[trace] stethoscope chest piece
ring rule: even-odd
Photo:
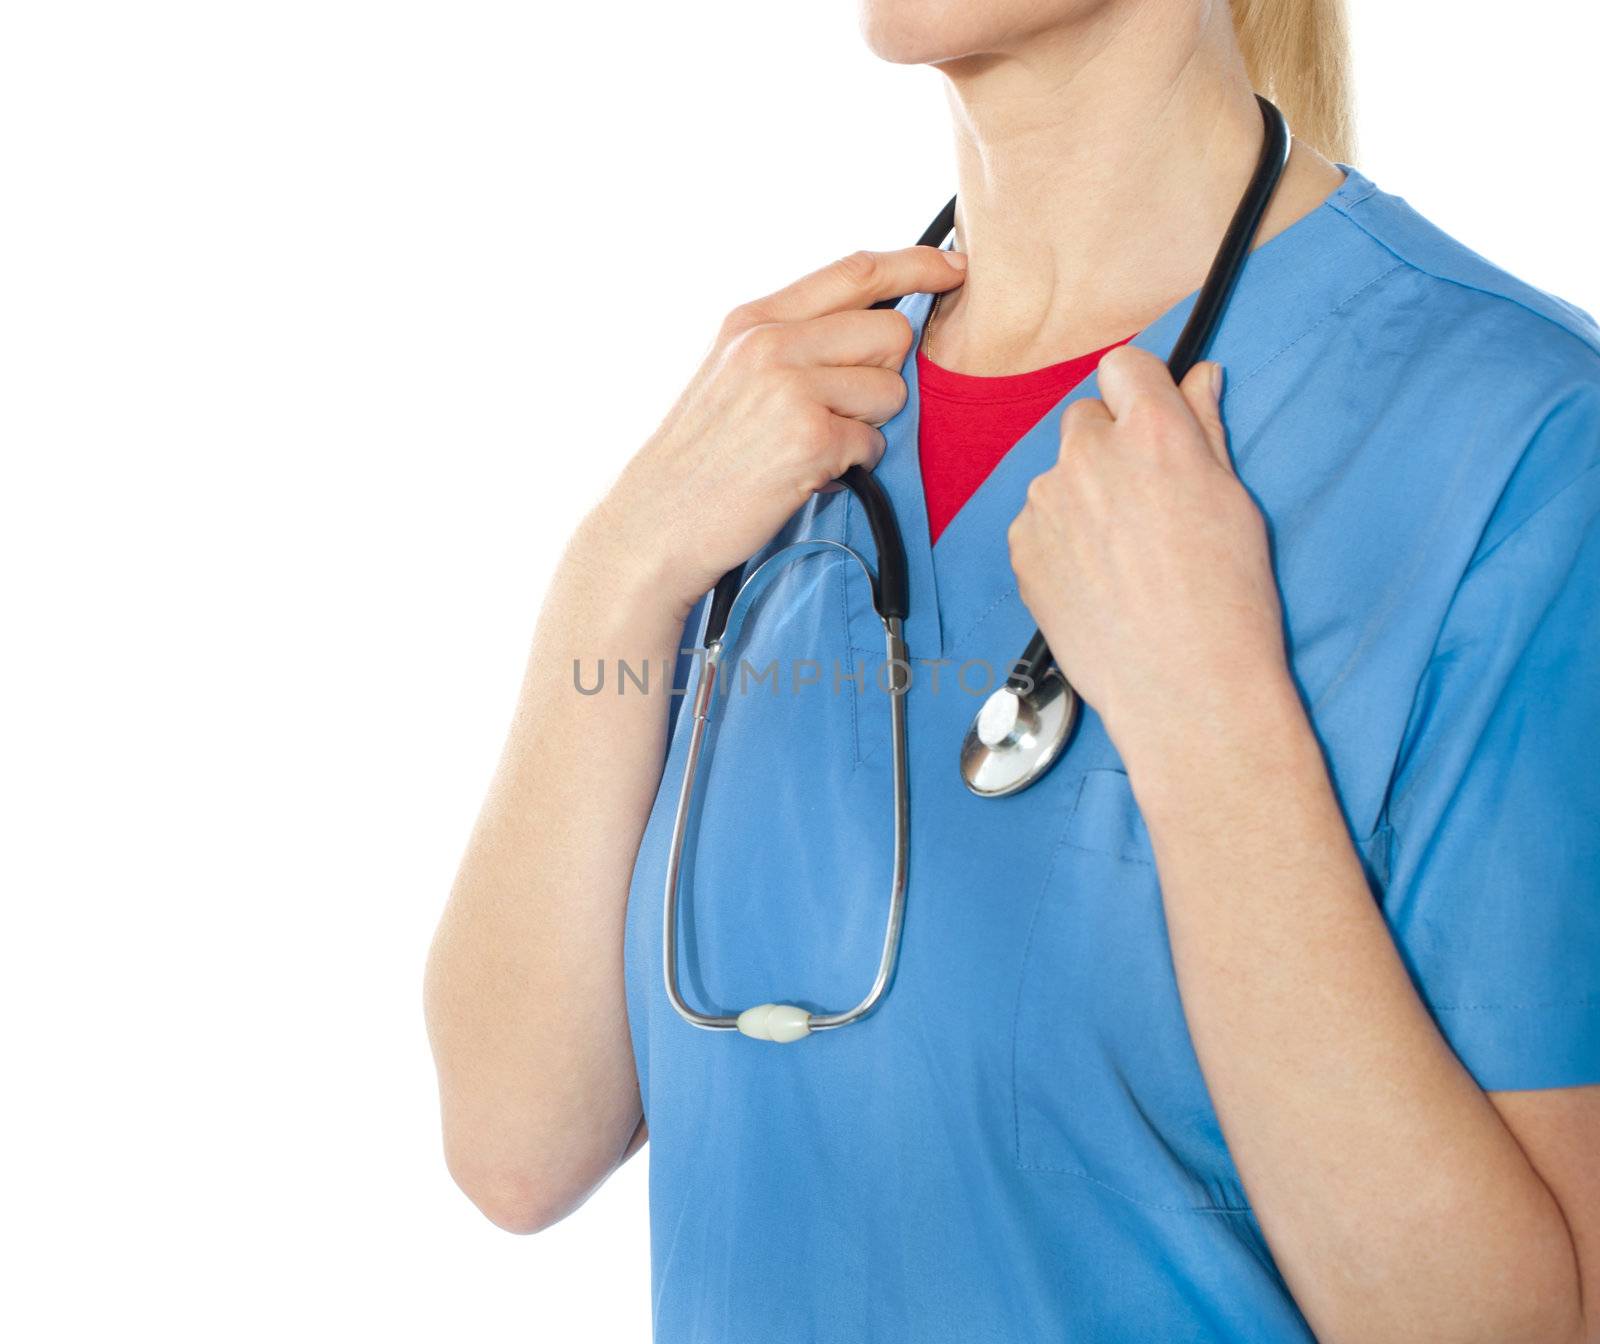
[[[1020,791],[1049,770],[1069,740],[1079,714],[1079,697],[1057,668],[1052,665],[1030,691],[1020,691],[1007,683],[989,696],[964,737],[960,757],[961,774],[970,792],[985,797],[999,797]]]

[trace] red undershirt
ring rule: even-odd
[[[937,541],[943,530],[1014,444],[1084,378],[1093,372],[1104,353],[1125,341],[1119,341],[1100,350],[1036,370],[1007,376],[979,376],[957,373],[933,363],[919,350],[916,357],[920,405],[919,454],[931,543]]]

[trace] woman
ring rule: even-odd
[[[853,255],[733,313],[685,394],[574,537],[540,617],[520,709],[431,958],[429,1005],[452,1173],[496,1223],[529,1232],[564,1216],[650,1135],[656,1337],[670,1341],[1295,1340],[1585,1341],[1600,1338],[1600,685],[1600,336],[1586,315],[1499,272],[1336,159],[1348,157],[1337,0],[1092,0],[998,0],[985,6],[865,0],[868,41],[887,60],[933,63],[947,79],[959,153],[957,248]],[[662,891],[688,717],[663,694],[580,694],[573,665],[662,664],[700,634],[691,612],[723,570],[783,541],[820,536],[872,550],[850,494],[819,490],[851,464],[874,465],[905,530],[909,561],[911,874],[900,964],[887,998],[863,1021],[785,1047],[686,1025],[662,989]],[[686,875],[679,962],[690,1002],[721,1013],[778,996],[806,1006],[853,1004],[877,964],[890,862],[888,718],[867,670],[727,696]],[[1035,788],[998,802],[966,792],[955,759],[976,702],[950,675],[964,664],[1006,665],[1037,622],[1089,708],[1062,760]],[[1206,361],[1175,386],[1162,365],[1262,143],[1252,86],[1276,98],[1298,133],[1286,170]],[[842,563],[787,570],[740,650],[750,663],[853,668],[880,648],[872,610]]]

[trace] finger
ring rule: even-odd
[[[870,471],[879,463],[885,450],[886,440],[881,430],[858,419],[834,416],[831,423],[830,459],[834,464],[832,478],[818,488],[820,493],[830,493],[843,489],[838,480],[851,465],[861,465]]]
[[[814,396],[838,416],[857,419],[872,424],[881,424],[894,416],[904,405],[907,395],[906,385],[898,373],[880,368],[856,367],[819,367],[806,372],[806,384]]]
[[[1231,471],[1232,464],[1227,445],[1226,431],[1221,418],[1220,401],[1223,379],[1222,366],[1212,361],[1202,361],[1193,367],[1179,386],[1180,392],[1203,432],[1207,443],[1220,465]]]
[[[840,476],[852,465],[861,465],[870,470],[880,462],[885,446],[885,438],[881,430],[858,419],[835,416],[832,424],[836,469],[833,475]]]
[[[1097,397],[1081,396],[1067,404],[1062,413],[1060,424],[1060,436],[1063,443],[1070,437],[1077,437],[1091,432],[1100,427],[1111,425],[1113,420],[1104,402]]]
[[[757,321],[802,321],[836,312],[865,308],[880,300],[920,292],[942,292],[961,284],[965,274],[966,255],[927,246],[920,246],[885,252],[857,251],[748,306]]]
[[[1141,348],[1125,344],[1112,349],[1101,360],[1095,373],[1098,390],[1113,418],[1120,420],[1141,402],[1174,403],[1179,400],[1178,391],[1164,363],[1154,354]]]
[[[826,315],[788,326],[783,358],[790,363],[812,365],[870,365],[898,371],[911,345],[912,331],[909,321],[902,313],[888,310],[855,309]]]

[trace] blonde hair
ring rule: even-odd
[[[1253,87],[1281,108],[1293,133],[1331,160],[1351,165],[1356,154],[1347,22],[1343,0],[1231,0],[1234,28]]]

